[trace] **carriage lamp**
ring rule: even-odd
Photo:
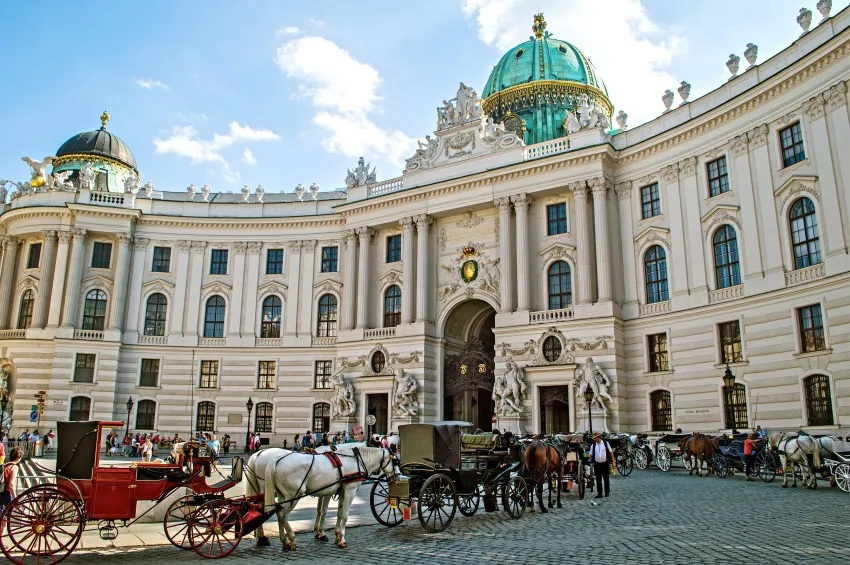
[[[730,368],[728,364],[727,365],[723,377],[722,377],[724,385],[729,391],[735,383],[735,377]]]
[[[245,451],[247,454],[249,450],[250,436],[250,421],[251,415],[254,405],[254,404],[250,396],[246,404],[246,408],[248,413],[248,420],[246,428],[246,436]]]
[[[126,402],[127,411],[126,436],[129,436],[129,430],[130,416],[134,403],[132,397],[129,397],[127,403]]]

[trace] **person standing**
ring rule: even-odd
[[[301,445],[300,441],[301,437],[299,434],[295,434],[294,438],[293,447],[293,451],[298,452],[301,450]]]
[[[602,498],[604,485],[604,496],[608,498],[610,491],[610,468],[613,458],[610,446],[607,442],[603,440],[600,433],[594,433],[590,456],[593,462],[593,469],[596,482],[597,494],[595,498]]]
[[[4,441],[0,442],[0,465],[4,464],[6,456],[6,443],[7,442]],[[2,439],[5,439],[5,435],[4,438]]]
[[[754,467],[754,457],[753,453],[757,439],[756,433],[751,433],[744,442],[743,446],[744,452],[744,457],[746,481],[754,481],[755,479],[751,477]]]
[[[8,463],[3,464],[2,468],[3,478],[3,489],[0,493],[0,515],[8,504],[15,498],[16,492],[16,485],[19,466],[23,453],[21,447],[15,447],[10,451]]]
[[[141,451],[142,457],[142,462],[150,462],[152,454],[153,449],[153,445],[150,437],[147,437],[142,445]]]

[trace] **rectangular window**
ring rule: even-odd
[[[338,272],[338,247],[322,247],[321,258],[321,272],[324,273]]]
[[[283,274],[284,250],[282,249],[268,249],[267,252],[266,274],[275,275]]]
[[[94,242],[93,247],[92,261],[91,268],[107,269],[110,268],[112,244],[107,242]]]
[[[660,215],[661,212],[659,186],[657,182],[651,185],[640,188],[642,211],[642,218],[645,219]]]
[[[160,367],[160,359],[141,359],[141,371],[139,383],[139,386],[146,387],[157,387],[158,383]]]
[[[806,157],[803,142],[801,127],[800,123],[798,122],[786,128],[779,131],[784,168],[804,160]]]
[[[742,362],[743,358],[740,329],[739,320],[719,324],[719,330],[721,353],[721,363],[726,364]]]
[[[711,198],[730,191],[726,158],[725,156],[707,163],[707,171],[709,183],[709,190]]]
[[[824,330],[820,303],[798,309],[798,321],[802,352],[812,352],[826,349]]]
[[[27,269],[35,269],[39,267],[42,244],[40,243],[34,243],[29,246],[29,252],[27,262]]]
[[[547,235],[549,236],[567,233],[568,229],[567,220],[567,205],[565,202],[547,206]]]
[[[330,381],[333,366],[330,360],[315,361],[315,389],[328,389],[332,388]]]
[[[218,388],[218,375],[219,361],[201,361],[199,388]]]
[[[258,389],[274,389],[275,385],[276,365],[276,361],[259,361],[258,368]]]
[[[667,338],[666,332],[658,334],[653,334],[648,336],[649,370],[651,372],[669,371],[668,357]]]
[[[153,252],[153,258],[151,270],[153,272],[161,272],[166,273],[170,272],[171,247],[154,247]]]
[[[228,253],[228,249],[212,249],[211,253],[210,274],[217,275],[223,275],[227,274]]]
[[[73,382],[84,383],[93,383],[96,354],[86,354],[78,353],[76,356],[75,368]]]
[[[402,261],[402,236],[398,234],[387,237],[386,263],[392,263]]]

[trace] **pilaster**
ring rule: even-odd
[[[697,157],[690,157],[679,163],[681,189],[683,196],[683,201],[685,224],[689,281],[689,286],[692,306],[708,305],[708,289],[705,269],[703,235],[701,227],[700,200],[700,193],[697,183],[696,169],[698,162]]]
[[[597,283],[597,302],[610,302],[612,297],[611,282],[611,257],[608,239],[607,193],[609,189],[609,181],[602,176],[588,181],[588,186],[593,193],[594,213],[594,219]]]
[[[431,279],[431,264],[429,246],[430,230],[434,222],[434,218],[426,214],[421,214],[414,218],[417,228],[417,261],[416,322],[419,323],[431,322],[428,286]]]
[[[57,234],[58,241],[56,263],[55,262],[50,304],[48,310],[47,328],[57,328],[60,323],[62,308],[64,301],[64,292],[67,279],[66,272],[68,265],[70,246],[73,234],[69,231],[58,231]]]
[[[355,323],[355,319],[357,267],[356,263],[357,251],[357,237],[354,229],[349,229],[344,232],[343,243],[345,250],[345,260],[343,266],[343,289],[341,323],[340,327],[342,331],[353,330]]]
[[[634,309],[632,317],[636,317],[638,297],[637,292],[637,278],[635,256],[633,217],[631,194],[632,190],[632,181],[628,181],[615,184],[615,189],[619,202],[620,231],[623,265],[624,305],[624,317]]]
[[[317,244],[316,240],[309,240],[307,241],[302,241],[302,255],[301,287],[303,290],[303,304],[299,314],[300,318],[299,324],[297,332],[299,336],[311,336],[313,329],[313,314],[315,310],[312,306],[314,279],[315,281],[315,257]]]
[[[41,279],[35,304],[35,312],[32,327],[39,329],[43,329],[47,323],[48,313],[50,303],[56,257],[57,245],[56,232],[51,230],[46,230],[41,232],[44,239],[44,248],[42,253],[40,269],[41,273]]]
[[[12,236],[5,236],[2,241],[3,248],[2,267],[2,272],[0,272],[0,329],[9,329],[9,320],[11,308],[12,290],[12,286],[14,283],[16,271],[18,250],[20,243],[16,237]]]
[[[189,286],[187,295],[186,314],[184,336],[190,339],[188,343],[192,343],[202,332],[200,328],[202,322],[200,316],[200,308],[205,308],[205,304],[201,304],[201,288],[204,274],[205,256],[205,250],[207,246],[207,242],[201,241],[191,242],[191,249],[189,258],[190,262]]]
[[[672,261],[668,258],[667,264],[668,276],[672,277],[671,294],[672,306],[674,310],[684,308],[689,304],[688,297],[688,274],[684,233],[684,227],[680,194],[678,163],[663,168],[662,177],[666,185],[666,206],[663,206],[664,213],[669,217]]]
[[[415,268],[414,253],[415,224],[412,217],[403,217],[399,221],[403,228],[402,241],[402,301],[401,324],[411,324],[414,320],[414,299],[415,295],[414,286],[414,272]]]
[[[126,309],[126,302],[128,287],[128,282],[130,271],[130,246],[132,239],[128,233],[122,233],[117,235],[119,240],[115,274],[112,291],[112,302],[109,319],[108,328],[111,332],[116,332],[117,336],[111,337],[120,337],[123,328]]]
[[[781,246],[776,244],[780,241],[779,221],[776,212],[768,142],[769,127],[763,123],[747,133],[750,148],[753,153],[753,161],[756,182],[755,191],[759,206],[760,220],[756,236],[761,238],[760,245],[762,252],[762,266],[768,286],[764,290],[781,288],[785,285]]]
[[[734,138],[731,144],[731,152],[735,165],[735,172],[734,183],[739,188],[737,191],[741,207],[741,216],[742,224],[746,226],[754,226],[758,229],[755,206],[754,191],[751,179],[751,171],[749,159],[749,144],[746,133]],[[758,237],[747,237],[742,232],[739,236],[739,249],[743,246],[743,268],[744,280],[763,277],[762,265]],[[707,235],[712,238],[712,233]]]
[[[243,316],[243,308],[247,306],[243,303],[244,295],[244,284],[247,244],[246,242],[235,242],[232,247],[233,255],[232,269],[233,277],[232,297],[230,307],[230,312],[227,318],[227,331],[226,333],[228,340],[237,340],[240,336],[240,328]]]
[[[587,196],[588,189],[585,181],[577,181],[567,185],[573,194],[576,209],[574,224],[576,228],[577,238],[578,271],[575,276],[577,283],[577,298],[576,303],[580,305],[587,305],[592,303],[593,297],[591,286],[592,257],[590,239],[590,228],[588,215]]]
[[[375,231],[369,227],[361,227],[356,229],[359,241],[358,283],[357,286],[357,312],[356,329],[365,329],[369,328],[369,321],[368,317],[370,300],[372,292],[371,286],[369,283],[371,250],[370,243]]]
[[[246,277],[244,286],[242,299],[243,303],[243,321],[240,333],[243,338],[251,338],[251,345],[253,345],[253,339],[257,334],[256,323],[258,307],[260,306],[257,302],[261,259],[263,242],[248,242],[248,248]]]
[[[510,233],[511,205],[509,197],[500,197],[494,200],[494,204],[498,207],[499,213],[500,244],[501,278],[500,285],[501,313],[506,314],[513,312],[513,274],[515,270],[513,260]]]
[[[62,318],[62,327],[71,329],[75,328],[77,308],[79,297],[82,270],[83,266],[86,235],[86,229],[75,228],[72,230],[73,238],[70,259],[70,265],[65,300]]]
[[[123,334],[125,343],[137,343],[139,334],[138,329],[142,295],[142,286],[146,265],[146,255],[149,242],[148,238],[136,237],[133,241],[133,254],[129,287],[129,296],[127,302],[127,316],[125,320]],[[175,309],[174,298],[168,303],[170,317],[175,317]]]
[[[533,200],[526,194],[519,194],[511,197],[516,215],[516,234],[517,268],[516,274],[517,288],[517,311],[530,311],[530,296],[529,281],[530,277],[529,264],[528,212]]]
[[[284,332],[286,336],[296,337],[299,306],[301,298],[300,281],[301,253],[302,243],[299,241],[292,241],[287,243],[287,252],[289,264],[288,290],[287,294],[286,313],[284,323]]]
[[[179,283],[175,285],[174,296],[174,303],[171,307],[170,318],[170,323],[169,342],[175,341],[179,342],[184,334],[184,326],[187,290],[190,282],[189,277],[190,255],[192,242],[183,240],[184,241],[177,241],[175,247],[177,251],[176,258],[176,271],[175,280]]]

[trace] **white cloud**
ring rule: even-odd
[[[312,122],[326,130],[329,134],[321,143],[326,150],[354,157],[376,154],[395,165],[400,165],[404,157],[412,151],[413,140],[400,131],[383,129],[371,119],[370,114],[376,110],[375,105],[380,100],[377,90],[382,81],[378,72],[371,66],[355,59],[345,50],[323,37],[305,37],[293,40],[278,48],[275,61],[286,75],[299,81],[298,88],[294,94],[296,98],[309,100],[317,110]]]
[[[276,31],[276,36],[285,35],[298,35],[302,32],[298,27],[294,26],[287,26]]]
[[[226,158],[222,155],[221,151],[237,143],[276,141],[280,137],[269,129],[255,129],[248,126],[242,126],[237,121],[232,121],[226,134],[214,134],[211,140],[201,139],[196,128],[192,125],[182,126],[173,126],[171,136],[166,139],[154,138],[155,150],[156,154],[172,154],[188,158],[193,164],[208,163],[217,163],[221,165],[223,177],[229,182],[235,182],[239,180],[239,174],[231,169],[230,165]],[[246,148],[247,153],[243,153],[243,161],[248,162],[245,160],[250,151]],[[249,154],[252,159],[254,154]]]
[[[595,2],[572,0],[539,0],[539,10],[545,14],[549,32],[555,37],[573,43],[590,59],[605,82],[610,97],[615,106],[629,113],[629,124],[633,126],[657,117],[663,109],[660,96],[668,88],[674,90],[678,83],[666,70],[675,54],[681,50],[684,39],[673,30],[664,29],[650,18],[641,0],[603,0]],[[530,34],[533,14],[527,3],[520,0],[463,0],[463,12],[477,22],[479,39],[504,51],[527,39]],[[590,25],[574,25],[585,21]]]
[[[327,23],[324,21],[320,19],[311,19],[313,18],[309,19],[309,23],[314,27],[318,29],[320,29],[326,27]]]
[[[148,90],[152,90],[155,88],[159,88],[165,91],[169,91],[170,87],[159,80],[155,80],[151,78],[138,78],[133,81],[141,87]]]
[[[253,166],[257,165],[257,160],[253,154],[253,153],[249,148],[245,148],[243,152],[242,161],[248,165]]]

